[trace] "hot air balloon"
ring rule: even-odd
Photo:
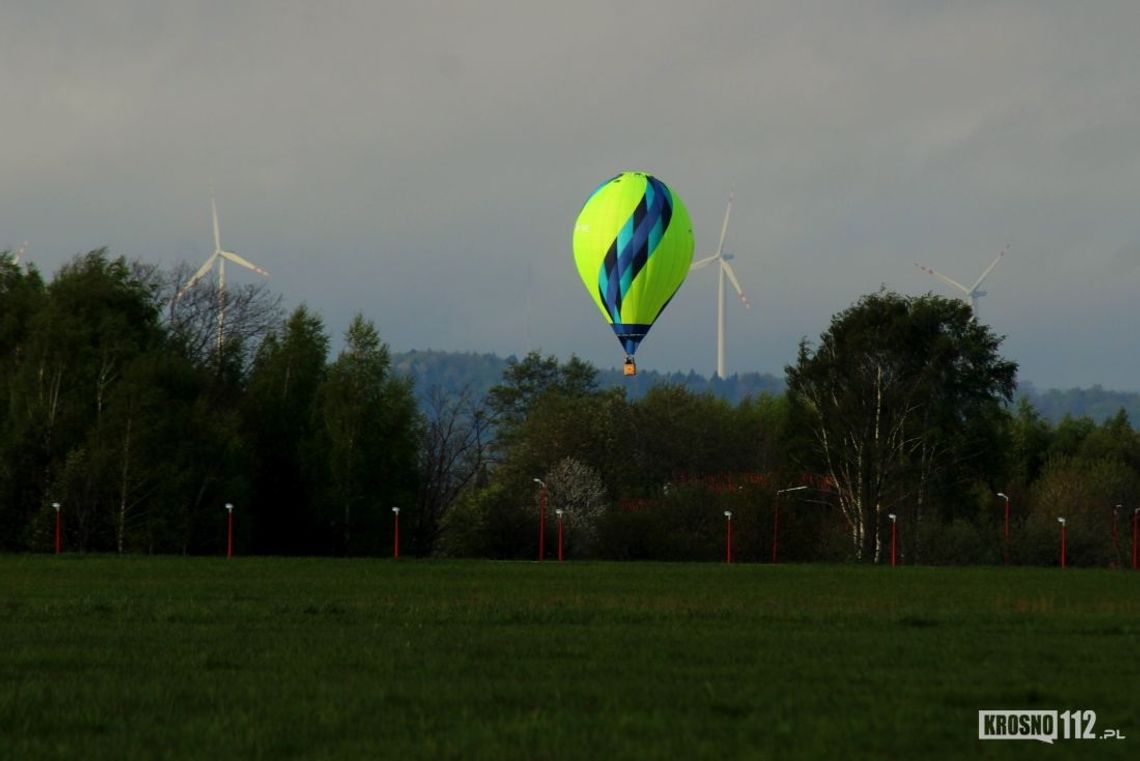
[[[625,375],[635,375],[634,355],[640,343],[686,277],[692,260],[694,241],[690,218],[682,201],[659,179],[643,172],[624,172],[600,185],[587,200],[577,219],[573,237],[574,258],[581,279],[625,350]]]

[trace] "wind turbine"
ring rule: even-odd
[[[716,254],[693,263],[689,271],[695,271],[715,262],[719,265],[718,277],[717,326],[717,375],[722,379],[726,378],[725,363],[725,320],[726,316],[725,299],[725,278],[727,277],[735,289],[746,309],[750,309],[750,305],[729,262],[734,256],[723,252],[723,248],[730,216],[734,200],[734,191],[730,193]]]
[[[223,347],[224,339],[225,293],[225,264],[227,260],[267,277],[269,273],[235,253],[221,249],[219,227],[215,199],[211,194],[211,201],[214,242],[214,251],[210,257],[176,294],[175,302],[181,297],[210,271],[216,261],[218,265],[217,295],[218,301],[218,328],[217,345],[220,356]]]
[[[964,293],[972,312],[972,320],[976,321],[977,313],[977,303],[980,298],[986,295],[985,291],[978,290],[982,283],[1009,249],[1008,243],[989,266],[975,282],[972,286],[968,288],[960,283],[932,269],[923,266],[916,263],[916,267]]]

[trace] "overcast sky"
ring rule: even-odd
[[[1140,2],[691,2],[504,2],[164,2],[9,0],[0,9],[0,249],[28,243],[28,257],[49,274],[77,253],[104,245],[130,258],[199,264],[211,253],[209,187],[216,189],[223,244],[265,268],[289,307],[307,303],[340,335],[356,310],[373,320],[390,347],[522,353],[531,348],[614,367],[623,351],[577,278],[570,245],[574,217],[596,184],[622,170],[652,171],[685,200],[693,219],[698,257],[713,254],[730,188],[737,200],[726,246],[754,309],[729,302],[728,371],[783,371],[802,337],[816,338],[834,313],[883,285],[906,294],[953,293],[914,266],[917,261],[971,284],[1008,242],[1011,250],[989,277],[980,317],[1006,338],[1003,350],[1039,388],[1095,384],[1140,391],[1140,344],[1135,323],[1140,271]],[[641,368],[711,372],[715,367],[715,271],[693,272],[637,353]],[[230,268],[230,280],[253,282],[258,276]]]

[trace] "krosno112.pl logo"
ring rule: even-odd
[[[978,738],[984,740],[1035,740],[1051,744],[1058,739],[1067,740],[1073,739],[1096,740],[1126,739],[1119,729],[1106,729],[1098,733],[1095,728],[1096,722],[1096,712],[1091,710],[1068,710],[1061,712],[1054,710],[978,710]]]

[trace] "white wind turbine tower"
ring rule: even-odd
[[[1009,249],[1008,243],[972,286],[968,288],[960,283],[932,269],[923,266],[916,263],[916,267],[964,293],[972,312],[972,319],[976,322],[978,301],[981,297],[985,296],[987,292],[978,290],[981,284],[996,266]]]
[[[227,260],[267,277],[269,273],[233,252],[223,250],[221,246],[217,211],[214,197],[211,194],[211,201],[214,241],[214,251],[210,257],[176,294],[175,301],[181,297],[210,271],[216,261],[218,265],[217,295],[218,301],[218,326],[217,347],[220,355],[224,344],[225,288],[225,264]]]
[[[717,327],[717,375],[722,379],[726,378],[725,361],[725,277],[729,279],[747,310],[750,305],[729,262],[734,257],[730,254],[724,254],[723,248],[730,216],[734,200],[734,191],[730,193],[716,254],[693,263],[689,271],[695,271],[715,262],[719,264],[718,276]]]

